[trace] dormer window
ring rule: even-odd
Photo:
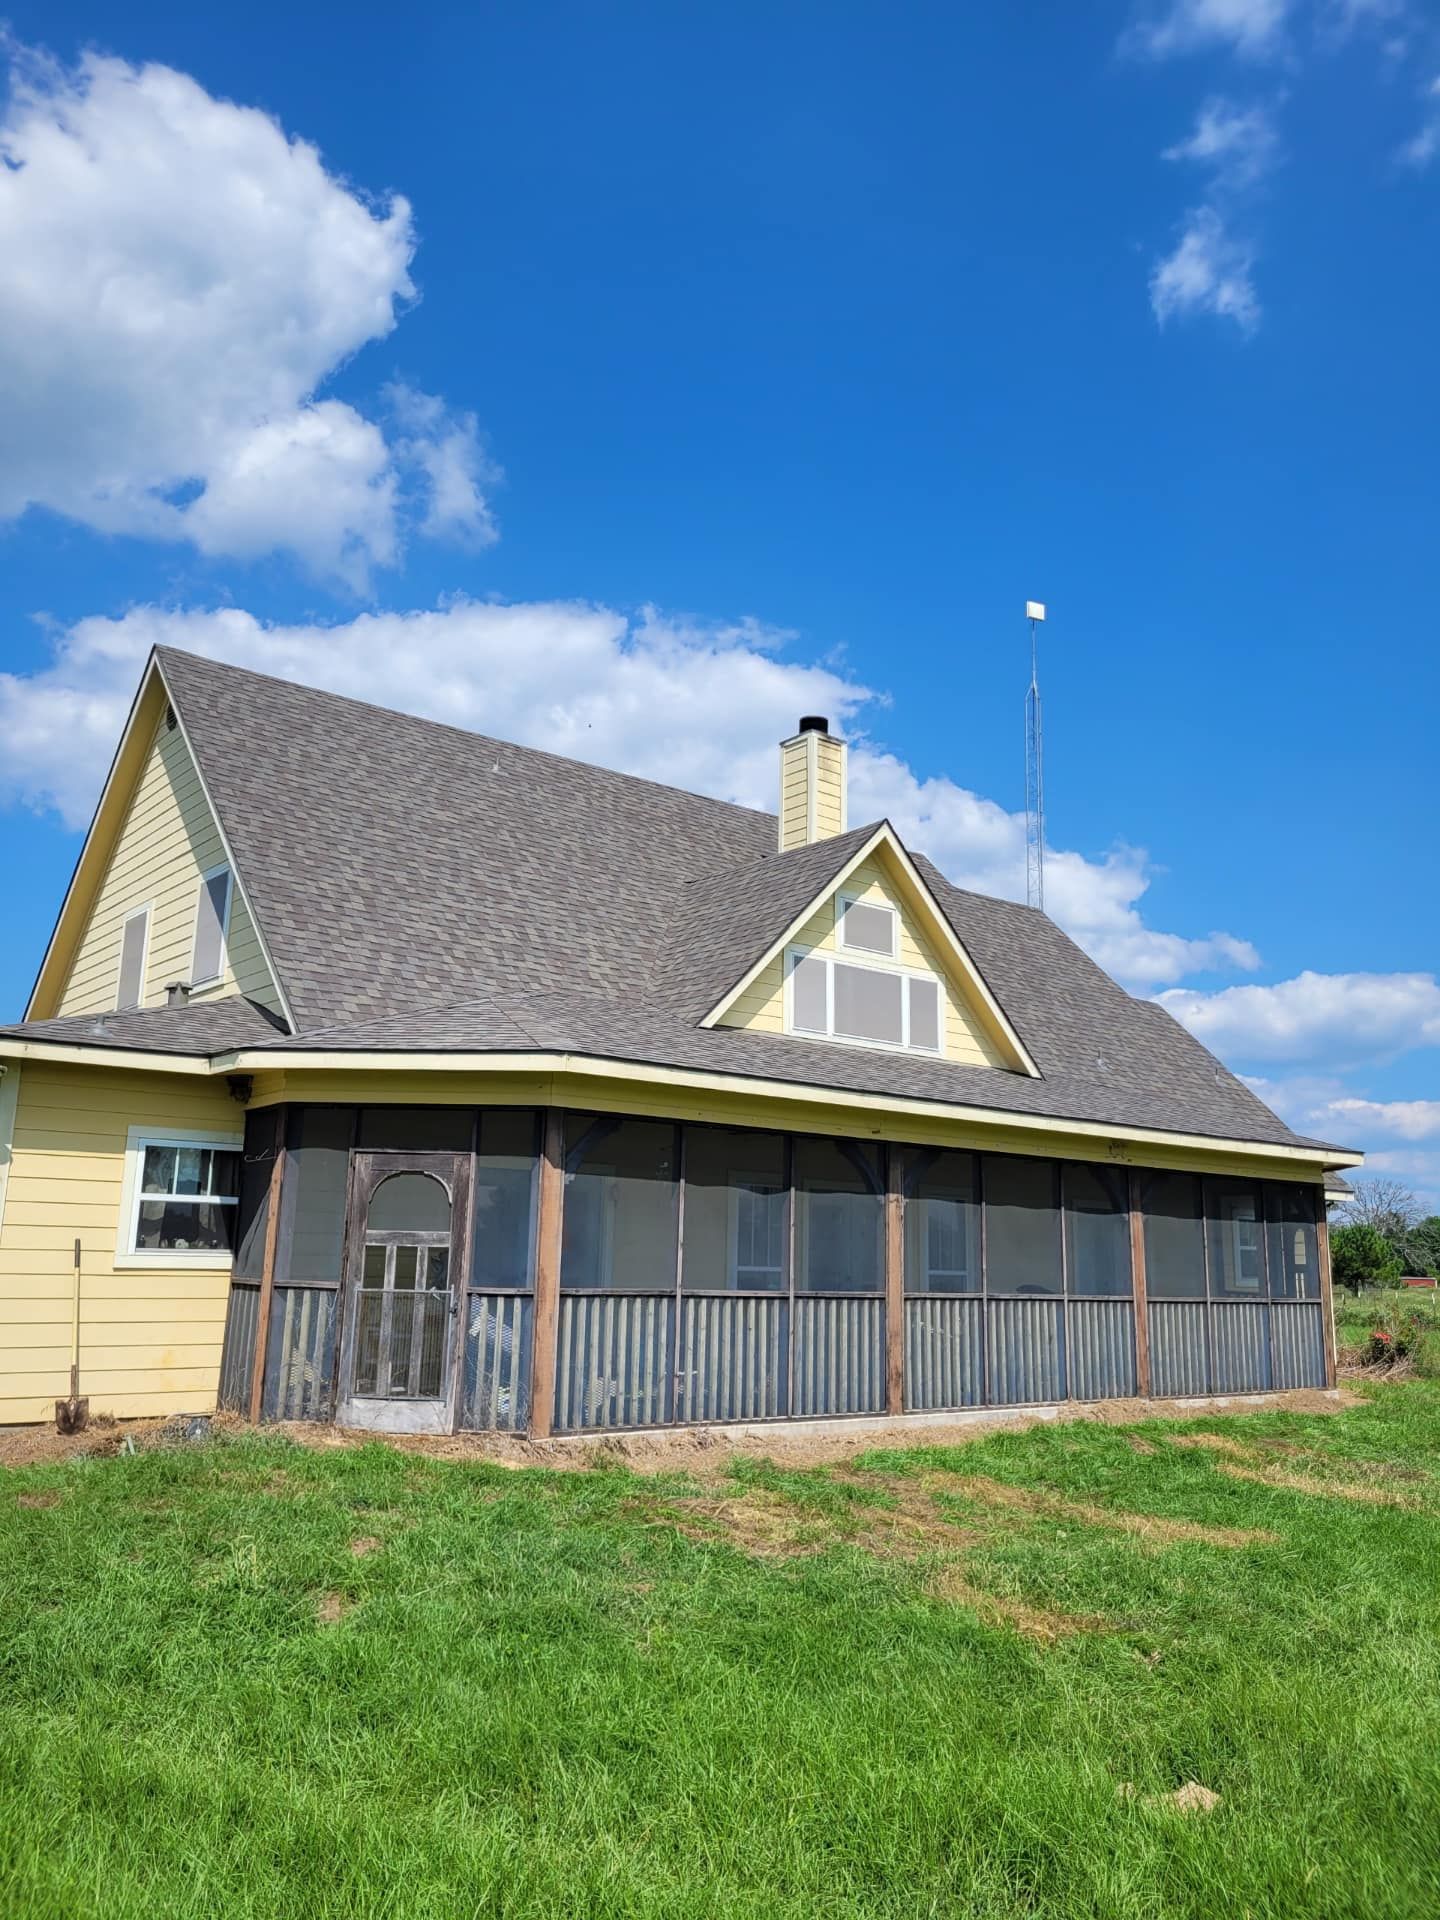
[[[841,893],[837,901],[837,944],[847,949],[889,959],[898,959],[898,914],[893,907]]]
[[[792,1033],[858,1044],[939,1055],[943,1052],[940,983],[933,975],[904,968],[854,963],[827,953],[796,948],[787,953],[786,1029]]]
[[[219,982],[225,972],[231,895],[231,873],[227,866],[220,866],[202,876],[199,895],[192,965],[190,980],[193,987],[201,987]]]

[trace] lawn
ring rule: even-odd
[[[8,1916],[394,1917],[637,1917],[1020,1916],[1433,1916],[1440,1908],[1440,1386],[1414,1381],[1366,1389],[1365,1403],[1338,1415],[1270,1414],[1122,1428],[1070,1423],[800,1471],[746,1459],[699,1477],[641,1475],[607,1460],[566,1472],[447,1462],[381,1446],[314,1451],[262,1436],[0,1473],[0,1910]],[[1220,1795],[1210,1812],[1179,1812],[1168,1796],[1191,1780]]]

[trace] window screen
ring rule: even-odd
[[[909,1293],[977,1293],[980,1289],[978,1181],[975,1154],[950,1151],[918,1155],[912,1171],[905,1206],[905,1286]]]
[[[875,1150],[858,1143],[800,1138],[794,1148],[796,1224],[796,1290],[811,1293],[883,1293],[883,1195]]]
[[[474,1113],[470,1107],[367,1107],[360,1112],[357,1147],[361,1150],[469,1152],[472,1144]]]
[[[1126,1174],[1114,1168],[1086,1163],[1072,1163],[1063,1168],[1066,1244],[1069,1289],[1072,1295],[1083,1297],[1129,1295],[1132,1290],[1130,1231]]]
[[[836,1035],[900,1045],[903,1041],[902,995],[904,982],[900,975],[836,962],[834,966],[834,1030]]]
[[[797,957],[792,969],[792,1024],[796,1029],[825,1035],[829,1030],[828,1007],[828,963],[812,956]]]
[[[283,1280],[339,1282],[342,1264],[349,1157],[355,1125],[354,1108],[311,1106],[292,1109],[287,1134],[287,1156],[283,1179],[276,1277]]]
[[[228,869],[222,869],[202,880],[199,896],[191,978],[193,985],[217,979],[223,973],[231,878]]]
[[[130,915],[124,922],[116,1003],[117,1012],[134,1009],[141,1004],[144,982],[143,977],[148,924],[148,907]]]
[[[1317,1222],[1317,1190],[1310,1186],[1278,1182],[1265,1185],[1270,1298],[1282,1299],[1318,1299],[1320,1294]]]
[[[1156,1299],[1204,1299],[1206,1291],[1206,1265],[1200,1179],[1185,1172],[1157,1172],[1146,1173],[1141,1182],[1140,1198],[1143,1220],[1147,1296]]]
[[[1216,1178],[1204,1180],[1211,1298],[1218,1299],[1255,1300],[1266,1296],[1266,1276],[1262,1196],[1259,1182]]]
[[[909,1004],[909,1043],[912,1048],[940,1051],[940,1023],[938,982],[911,978],[908,982]]]
[[[983,1165],[987,1291],[998,1295],[1058,1295],[1063,1291],[1057,1166],[1050,1162],[1007,1156],[986,1156]]]
[[[482,1113],[474,1176],[474,1255],[470,1285],[477,1289],[529,1289],[533,1284],[533,1256],[537,1194],[539,1120],[534,1110],[496,1111]]]
[[[274,1161],[283,1134],[284,1112],[278,1109],[258,1109],[247,1114],[240,1179],[234,1276],[239,1280],[260,1280],[263,1276],[264,1251],[269,1215],[269,1200]]]
[[[675,1157],[676,1128],[666,1123],[570,1115],[566,1127],[567,1150],[560,1285],[566,1289],[642,1291],[673,1291],[676,1282],[678,1198]]]
[[[890,908],[856,900],[847,902],[842,906],[840,922],[840,942],[842,946],[890,957],[895,954],[895,914]]]
[[[149,1143],[143,1147],[133,1251],[224,1252],[234,1248],[241,1152],[170,1143]]]
[[[787,1284],[788,1200],[784,1136],[695,1126],[685,1129],[685,1224],[681,1282],[687,1291],[780,1292]]]

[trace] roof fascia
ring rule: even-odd
[[[298,1032],[298,1025],[261,921],[254,908],[221,815],[208,786],[200,759],[196,753],[186,725],[182,702],[176,697],[164,672],[164,663],[157,653],[152,658],[176,718],[189,757],[221,842],[232,878],[232,883],[242,899],[281,1006],[281,1010],[291,1032]]]
[[[139,683],[27,1003],[24,1018],[28,1020],[51,1017],[60,1001],[55,976],[64,976],[78,946],[144,769],[144,751],[159,719],[159,695],[165,690],[153,648]]]
[[[41,1038],[27,1039],[0,1036],[0,1059],[86,1065],[203,1076],[212,1076],[217,1070],[208,1056],[182,1054],[100,1045],[90,1046]]]
[[[821,906],[842,887],[853,872],[882,846],[895,861],[913,890],[934,935],[979,1001],[995,1038],[1027,1077],[1042,1078],[1034,1060],[970,956],[888,821],[882,821],[874,832],[831,878],[818,890],[781,933],[700,1022],[701,1028],[713,1028],[761,973],[781,955],[794,936]]]
[[[373,1072],[461,1074],[564,1074],[650,1084],[689,1091],[727,1093],[851,1109],[861,1106],[874,1112],[1041,1133],[1166,1146],[1335,1166],[1359,1166],[1364,1154],[1335,1148],[1325,1149],[1110,1124],[816,1086],[811,1082],[784,1081],[661,1066],[567,1052],[487,1052],[379,1051],[261,1048],[240,1048],[211,1058],[209,1070],[218,1075],[282,1072]]]

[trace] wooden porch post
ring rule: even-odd
[[[1128,1191],[1135,1326],[1137,1392],[1141,1397],[1151,1397],[1146,1266],[1143,1213],[1140,1204],[1140,1177],[1133,1168],[1128,1175]]]
[[[545,1110],[543,1147],[540,1160],[529,1432],[535,1438],[548,1438],[554,1429],[556,1358],[563,1210],[565,1138],[563,1110],[556,1107]]]
[[[887,1187],[885,1197],[885,1228],[884,1243],[886,1358],[886,1412],[892,1416],[904,1412],[904,1356],[905,1344],[903,1148],[892,1146],[887,1151]]]
[[[1322,1194],[1319,1204],[1319,1218],[1317,1224],[1317,1236],[1324,1345],[1325,1383],[1327,1388],[1334,1388],[1337,1377],[1337,1355],[1328,1216]]]
[[[281,1107],[277,1118],[275,1155],[272,1166],[267,1198],[266,1226],[249,1401],[249,1418],[252,1424],[258,1424],[261,1416],[265,1363],[273,1293],[274,1274],[286,1151],[287,1111]]]

